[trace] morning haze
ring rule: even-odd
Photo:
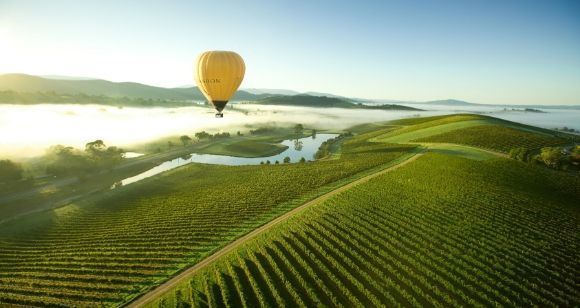
[[[193,63],[197,55],[206,50],[235,50],[243,56],[249,67],[243,87],[287,89],[300,92],[317,91],[352,97],[417,101],[452,98],[488,104],[580,104],[580,34],[580,7],[576,1],[558,1],[557,5],[541,1],[494,1],[476,2],[424,1],[420,4],[401,1],[368,1],[364,5],[345,1],[278,1],[274,2],[248,1],[203,2],[199,1],[151,2],[143,3],[104,1],[81,3],[74,1],[36,2],[2,0],[0,4],[0,73],[82,76],[117,81],[130,81],[172,88],[191,83]]]
[[[580,307],[578,248],[580,244],[580,5],[579,1],[323,1],[58,1],[0,1],[0,307],[144,307],[148,308],[231,307]]]

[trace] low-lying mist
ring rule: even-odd
[[[224,111],[224,118],[214,118],[215,111],[211,108],[199,106],[172,108],[150,108],[118,107],[99,105],[42,104],[36,105],[0,105],[0,158],[18,159],[43,155],[49,146],[59,144],[81,148],[88,142],[101,139],[109,146],[118,146],[131,150],[131,145],[142,144],[169,136],[190,135],[203,130],[210,132],[245,132],[260,126],[283,126],[301,123],[308,128],[342,130],[357,124],[409,117],[471,112],[482,113],[512,121],[548,128],[565,127],[579,129],[580,110],[560,110],[546,109],[544,113],[525,112],[509,110],[496,106],[464,106],[460,107],[446,106],[411,105],[420,108],[428,109],[431,111],[403,111],[300,107],[244,104],[229,104]]]
[[[171,135],[190,135],[203,130],[216,132],[221,131],[234,133],[238,130],[248,130],[248,126],[273,125],[283,126],[298,123],[317,129],[344,129],[357,124],[375,121],[381,121],[413,116],[419,112],[399,111],[357,110],[334,108],[322,109],[318,108],[232,104],[224,110],[225,118],[215,118],[213,109],[201,107],[159,108],[122,108],[98,105],[77,105],[42,104],[29,106],[15,105],[0,105],[0,158],[10,158],[14,159],[38,156],[43,154],[49,146],[59,144],[82,148],[88,142],[98,139],[104,140],[105,144],[131,148],[132,144],[142,143]],[[441,114],[446,112],[420,112],[423,116],[435,114]]]

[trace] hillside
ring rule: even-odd
[[[411,107],[392,104],[382,105],[366,105],[359,103],[354,103],[345,99],[336,97],[320,96],[316,96],[301,94],[302,95],[286,96],[274,96],[263,98],[252,103],[256,104],[271,105],[300,106],[305,107],[332,108],[368,109],[393,110],[411,110],[420,111],[421,109]]]
[[[580,302],[573,281],[578,274],[574,248],[578,243],[578,208],[575,204],[580,195],[580,177],[501,157],[500,153],[484,151],[470,147],[429,144],[427,152],[414,161],[345,191],[327,198],[221,255],[214,261],[152,301],[147,307],[178,306],[360,306],[577,306]],[[464,127],[484,126],[488,123],[507,129],[501,137],[502,143],[518,146],[522,142],[520,132],[540,137],[537,144],[550,145],[559,138],[546,136],[543,131],[488,117],[460,115],[410,119],[393,122],[382,127],[378,125],[344,144],[383,140],[388,143],[372,143],[375,150],[393,142],[392,137],[407,134],[406,142],[423,135],[427,129],[433,134],[460,128],[447,126],[456,123],[470,123]],[[355,150],[373,151],[368,144],[361,143]],[[488,145],[488,136],[482,135],[477,144]],[[397,129],[390,125],[403,125]]]
[[[148,307],[204,306],[253,307],[263,306],[314,307],[319,306],[372,307],[423,306],[427,307],[528,306],[574,306],[580,303],[574,282],[578,273],[575,247],[578,243],[578,211],[573,198],[580,197],[577,191],[553,174],[505,160],[495,159],[480,161],[440,154],[429,153],[398,169],[380,176],[309,208],[229,253],[153,302]]]
[[[11,90],[5,91],[0,91],[0,104],[18,104],[22,105],[43,104],[96,104],[123,107],[176,107],[193,106],[192,102],[188,100],[172,100],[162,99],[140,98],[118,97],[114,97],[99,95],[89,95],[81,93],[75,94],[60,94],[52,91],[44,92],[16,92]]]
[[[205,99],[197,87],[183,88],[167,88],[152,86],[131,82],[113,82],[105,80],[89,80],[67,79],[68,80],[45,78],[22,74],[6,74],[0,76],[0,91],[12,91],[24,93],[47,92],[54,92],[58,94],[80,94],[113,97],[121,97],[164,100],[196,100],[200,101]],[[264,95],[256,95],[243,91],[238,91],[231,100],[253,100],[266,96]]]
[[[351,176],[357,178],[373,168],[380,168],[414,147],[389,147],[368,144],[363,136],[345,147],[340,159],[305,163],[230,167],[217,165],[192,164],[137,183],[108,192],[96,198],[22,219],[0,227],[0,302],[27,306],[66,305],[83,307],[118,304],[176,273],[186,265],[196,263],[214,250],[311,198],[335,188]]]
[[[539,129],[474,114],[407,119],[384,124],[376,123],[343,141],[338,158],[305,163],[230,167],[215,165],[193,164],[57,209],[0,225],[0,303],[28,306],[116,306],[144,292],[209,256],[234,240],[314,198],[334,191],[353,181],[381,172],[376,177],[323,199],[231,251],[166,293],[154,302],[155,306],[185,306],[189,303],[216,306],[376,306],[380,304],[438,306],[578,306],[580,299],[575,292],[574,280],[578,273],[574,247],[578,246],[578,206],[580,180],[578,176],[508,159],[499,153],[476,147],[494,148],[485,134],[475,143],[471,135],[466,143],[475,147],[462,147],[463,140],[442,141],[459,143],[456,147],[434,144],[413,145],[395,144],[403,143],[456,130],[485,125],[504,127],[501,143],[520,146],[522,137],[511,130],[543,137],[533,140],[534,146],[550,145],[559,139]]]

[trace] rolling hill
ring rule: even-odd
[[[532,148],[560,144],[559,136],[550,136],[544,130],[475,114],[406,119],[364,126],[341,142],[338,156],[306,163],[246,166],[191,164],[60,208],[23,217],[0,226],[0,304],[23,306],[120,306],[201,263],[199,270],[166,288],[148,303],[150,307],[365,306],[579,306],[575,281],[579,271],[576,250],[579,230],[577,201],[580,196],[579,176],[507,158],[501,152],[506,144],[513,148],[532,141]],[[502,130],[501,143],[482,134],[445,134],[491,124]],[[276,224],[226,251],[224,247],[271,222]],[[417,141],[417,139],[437,136],[442,140]]]
[[[288,96],[271,96],[252,102],[256,104],[271,105],[300,106],[305,107],[332,108],[366,109],[383,110],[411,110],[420,111],[421,109],[406,106],[390,104],[380,105],[366,105],[359,103],[354,103],[346,99],[334,97],[322,96],[316,96],[301,94],[300,95]]]
[[[192,100],[205,101],[204,97],[198,88],[193,86],[187,86],[171,88],[152,86],[134,82],[115,82],[84,77],[76,77],[52,75],[42,77],[24,74],[5,74],[0,76],[0,91],[11,91],[23,93],[53,92],[60,95],[66,94],[71,95],[82,94],[92,96],[103,96],[113,98],[122,98],[162,100],[188,101]],[[580,109],[580,105],[496,105],[472,103],[453,99],[435,100],[423,102],[417,102],[394,100],[373,100],[358,98],[349,98],[332,94],[316,92],[310,92],[299,94],[295,91],[280,89],[246,89],[237,91],[231,101],[257,101],[261,104],[349,108],[395,110],[419,110],[411,108],[407,108],[397,104],[415,104],[452,106],[456,107],[467,106],[487,106],[523,108]],[[359,103],[363,103],[368,107],[352,107]],[[326,99],[318,99],[323,96]],[[311,105],[306,104],[311,101]]]
[[[113,82],[105,80],[92,79],[58,79],[46,78],[23,74],[6,74],[0,76],[0,91],[11,91],[27,93],[34,92],[54,92],[58,94],[81,94],[114,97],[121,97],[164,100],[206,100],[197,87],[181,88],[166,88],[153,86],[132,82]],[[268,96],[253,94],[243,91],[238,91],[235,95],[232,100],[253,100]]]

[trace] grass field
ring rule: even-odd
[[[436,145],[439,143],[465,145],[503,153],[509,152],[512,148],[523,147],[530,149],[567,144],[573,142],[566,135],[561,133],[481,115],[465,115],[458,115],[403,119],[390,122],[390,125],[399,127],[370,139],[373,141],[395,143],[418,143],[427,144],[431,147],[438,147],[441,151],[441,145]]]
[[[460,145],[448,144],[441,143],[441,144],[436,143],[434,144],[428,144],[429,150],[430,152],[461,157],[466,158],[473,160],[485,160],[495,158],[499,157],[498,156],[480,149],[476,148],[468,147]]]
[[[215,143],[197,152],[201,153],[223,155],[242,157],[265,157],[275,155],[281,153],[288,148],[278,143],[270,143],[251,140],[241,140],[230,143]]]
[[[562,145],[569,143],[569,141],[565,139],[519,130],[513,128],[497,125],[480,125],[466,127],[445,132],[436,135],[424,136],[417,136],[418,138],[412,141],[418,142],[439,143],[450,143],[461,144],[483,148],[506,153],[515,148],[520,147],[524,147],[531,150],[546,147]]]
[[[240,157],[258,157],[274,155],[284,151],[287,147],[279,143],[283,140],[311,136],[312,131],[308,129],[297,135],[293,128],[283,127],[277,127],[264,133],[253,135],[249,134],[240,136],[233,134],[230,138],[204,139],[184,146],[177,136],[163,138],[132,147],[131,150],[148,154],[135,158],[124,160],[115,170],[83,176],[83,180],[79,180],[77,176],[61,177],[48,177],[45,173],[47,160],[42,158],[35,159],[33,163],[26,163],[26,170],[35,169],[34,176],[44,175],[45,177],[26,180],[9,186],[0,185],[0,222],[30,212],[49,209],[70,202],[71,197],[76,199],[85,195],[108,189],[114,183],[143,172],[171,159],[186,156],[191,153],[200,153],[235,156]]]
[[[431,135],[452,130],[454,129],[476,125],[496,120],[494,118],[484,117],[470,114],[468,115],[461,115],[439,116],[420,118],[414,118],[397,120],[390,122],[390,124],[399,126],[399,128],[377,137],[375,141],[399,143],[408,142],[420,135]],[[425,129],[428,133],[424,133]],[[461,122],[468,122],[467,124]]]
[[[357,177],[378,168],[408,151],[411,147],[368,143],[370,135],[361,135],[344,142],[340,159],[301,164],[234,167],[192,164],[82,202],[37,215],[34,215],[0,226],[0,302],[22,305],[59,306],[116,305],[158,283],[188,265],[193,264],[220,247],[278,215],[338,185],[350,177]]]
[[[577,260],[579,210],[576,202],[580,197],[580,182],[578,178],[500,158],[477,161],[439,154],[428,154],[414,162],[347,191],[301,213],[231,253],[158,300],[151,306],[176,307],[191,304],[196,307],[317,306],[321,305],[350,307],[357,306],[576,306],[580,304],[576,278],[580,275]]]

